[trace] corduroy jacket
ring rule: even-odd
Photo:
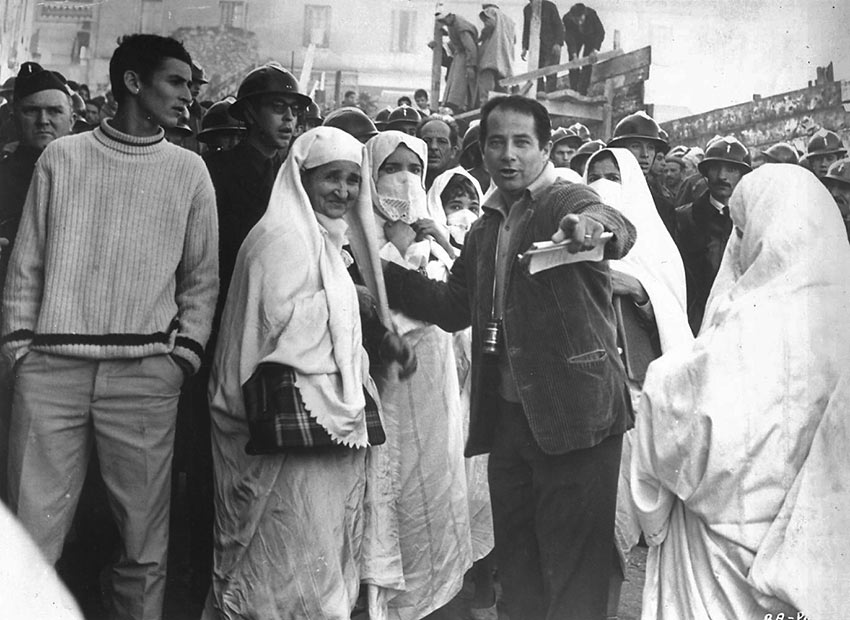
[[[603,224],[615,237],[606,245],[605,256],[611,259],[623,257],[635,241],[635,228],[620,213],[602,203],[594,191],[582,185],[556,182],[533,199],[527,190],[524,199],[529,205],[511,239],[509,254],[511,261],[505,283],[504,344],[521,403],[536,441],[544,452],[555,455],[593,446],[610,436],[621,433],[631,427],[632,417],[626,386],[624,370],[617,350],[615,316],[612,304],[612,287],[608,262],[566,264],[531,275],[517,257],[534,242],[548,240],[567,213],[584,214]],[[469,436],[465,452],[466,457],[489,452],[493,443],[494,415],[499,397],[498,359],[481,352],[483,331],[491,313],[498,229],[502,224],[502,213],[487,208],[470,230],[464,246],[446,283],[429,280],[417,273],[388,264],[385,275],[390,304],[413,317],[434,323],[447,331],[456,331],[472,324],[472,391]]]

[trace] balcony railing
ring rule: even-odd
[[[91,2],[52,0],[43,1],[38,4],[38,19],[50,21],[89,21],[94,19],[94,6]]]

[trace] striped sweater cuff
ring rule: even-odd
[[[198,371],[202,362],[204,354],[204,350],[202,345],[196,341],[186,336],[177,336],[174,347],[173,354],[178,356],[190,363],[195,373]]]

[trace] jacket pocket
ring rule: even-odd
[[[590,364],[605,361],[607,358],[607,353],[605,349],[596,349],[594,350],[577,355],[571,357],[567,360],[569,364],[574,365]]]

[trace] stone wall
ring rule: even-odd
[[[201,92],[199,99],[218,100],[230,94],[235,94],[241,81],[250,70],[260,64],[257,39],[254,33],[243,29],[211,27],[178,28],[171,36],[181,41],[192,56],[204,69],[210,82]]]
[[[780,141],[790,142],[804,151],[809,137],[818,129],[822,127],[836,131],[842,136],[846,145],[850,145],[850,114],[845,110],[843,101],[850,102],[850,82],[827,82],[814,86],[737,105],[662,123],[662,127],[669,132],[671,145],[681,144],[705,148],[708,141],[716,135],[734,135],[752,150],[765,148]]]

